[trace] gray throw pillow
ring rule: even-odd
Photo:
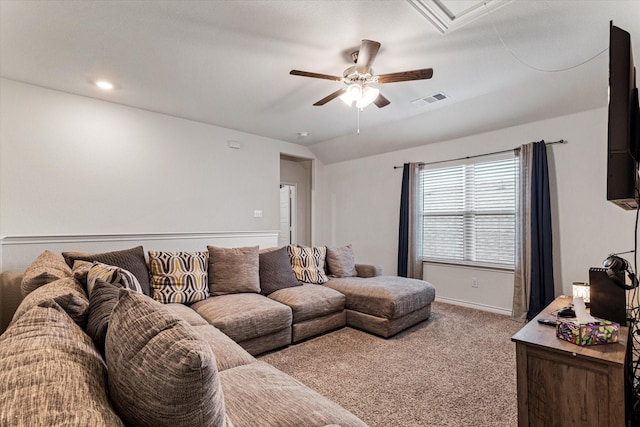
[[[224,248],[207,246],[209,253],[209,286],[211,295],[215,296],[239,293],[260,293],[259,263],[259,246],[236,248]]]
[[[183,427],[191,426],[226,427],[224,397],[215,358],[210,345],[185,321],[172,314],[166,306],[143,295],[121,289],[119,300],[112,312],[107,331],[105,353],[108,370],[109,390],[112,401],[118,412],[129,425]]]
[[[76,260],[93,262],[94,261],[113,266],[119,267],[132,273],[141,285],[143,293],[149,296],[153,296],[150,281],[149,269],[148,269],[142,245],[134,248],[98,254],[85,254],[77,252],[63,252],[62,254],[68,265],[72,268]]]
[[[264,295],[268,295],[277,290],[297,286],[301,286],[301,284],[297,279],[291,267],[287,248],[283,247],[273,251],[259,252],[259,265],[260,293]]]
[[[105,343],[106,335],[112,311],[118,301],[119,297],[120,287],[98,278],[95,283],[89,302],[89,311],[86,330],[87,334],[91,337],[103,356],[105,351]]]
[[[355,265],[355,258],[351,244],[340,247],[327,247],[327,265],[331,275],[338,278],[345,277],[352,277],[357,276],[357,273]]]

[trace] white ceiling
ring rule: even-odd
[[[607,105],[608,32],[609,21],[630,32],[636,49],[635,62],[640,66],[640,1],[490,1],[486,7],[479,1],[424,0],[366,1],[107,1],[0,1],[0,75],[7,78],[309,146],[322,161],[330,163],[464,136]],[[361,134],[357,134],[357,112],[336,99],[319,108],[311,104],[340,88],[343,83],[288,75],[291,69],[338,75],[350,65],[348,54],[358,47],[363,37],[383,43],[373,68],[379,74],[432,67],[435,76],[430,80],[395,83],[378,86],[392,104],[384,108],[366,107],[359,115]],[[451,98],[434,104],[417,105],[411,101],[441,92]],[[99,77],[113,81],[117,89],[103,93],[90,83]],[[434,18],[444,21],[445,30],[432,24]],[[546,70],[573,69],[559,72],[538,71],[533,68]],[[298,132],[309,132],[309,137],[299,137]],[[424,13],[433,10],[435,18]]]

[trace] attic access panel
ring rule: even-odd
[[[509,3],[513,0],[441,0],[406,0],[440,32],[444,33],[461,27],[481,16],[485,14],[487,9],[492,11]],[[486,2],[486,9],[484,5]]]

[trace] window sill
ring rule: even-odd
[[[435,260],[423,259],[423,264],[441,265],[453,267],[469,268],[476,269],[488,270],[514,273],[514,267],[510,266],[505,266],[497,264],[479,263],[460,261],[451,261]]]

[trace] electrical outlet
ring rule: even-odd
[[[478,288],[478,279],[475,277],[473,277],[472,280],[472,287],[477,288]]]

